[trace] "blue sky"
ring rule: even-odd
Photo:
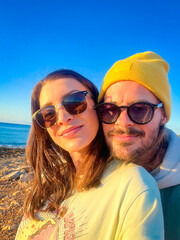
[[[36,83],[52,71],[62,68],[67,68],[75,70],[93,81],[99,89],[105,74],[115,61],[125,58],[138,52],[149,51],[154,51],[163,57],[170,65],[169,79],[172,91],[172,114],[171,119],[167,126],[171,128],[176,132],[180,134],[180,67],[180,5],[178,0],[167,0],[135,1],[129,0],[123,1],[119,0],[85,0],[53,0],[49,1],[33,0],[1,0],[0,5],[0,29],[1,33],[0,44],[0,121],[16,123],[31,124],[30,100],[33,87]]]

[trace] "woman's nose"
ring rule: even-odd
[[[66,111],[62,105],[60,106],[56,109],[56,115],[57,121],[56,119],[56,124],[62,124],[60,125],[68,123],[69,121],[73,119],[73,115],[72,115]]]

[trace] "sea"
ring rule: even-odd
[[[0,147],[15,148],[23,148],[25,147],[27,142],[28,136],[30,129],[31,126],[29,125],[17,124],[0,122]]]

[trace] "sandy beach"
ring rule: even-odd
[[[23,209],[24,197],[25,197],[29,187],[28,180],[28,172],[27,174],[28,169],[25,163],[25,156],[24,158],[25,149],[15,148],[6,148],[0,147],[0,240],[14,240],[18,226],[21,220],[23,213]]]

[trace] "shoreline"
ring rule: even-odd
[[[4,148],[7,149],[5,148],[14,149],[24,149],[27,147],[24,145],[17,146],[11,145],[0,145],[0,148]]]
[[[24,150],[25,150],[25,146],[20,147],[8,145],[7,146],[5,145],[0,145],[0,153],[2,151],[6,151],[4,152],[12,150],[13,151],[14,150],[18,150],[16,151],[21,150],[19,151]]]

